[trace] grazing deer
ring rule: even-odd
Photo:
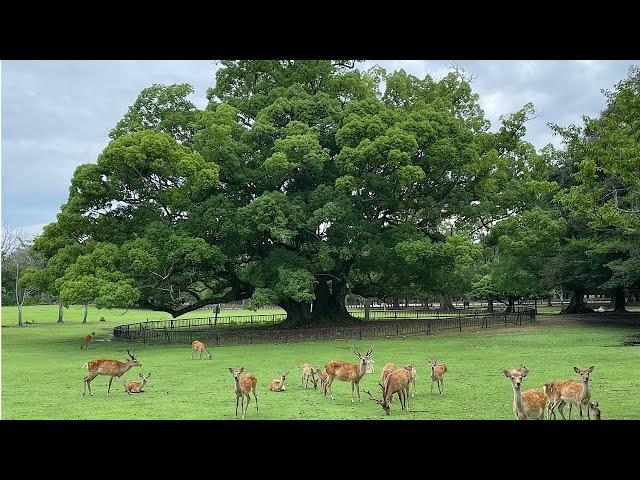
[[[318,389],[317,388],[318,382],[315,377],[315,373],[313,367],[309,364],[305,363],[299,367],[302,368],[302,380],[300,386],[304,386],[305,389],[308,388],[309,379],[311,379],[314,390]],[[306,379],[306,384],[304,383]]]
[[[536,389],[531,389],[524,392],[520,391],[522,380],[529,372],[525,365],[517,369],[503,370],[504,375],[511,379],[514,394],[513,407],[513,411],[517,420],[538,419],[543,419],[547,402],[547,396],[543,392]]]
[[[94,342],[95,336],[96,335],[95,332],[92,332],[92,333],[84,337],[84,338],[81,343],[81,349],[85,348],[89,347],[87,346],[93,342]]]
[[[259,414],[258,407],[258,402],[256,392],[257,378],[252,374],[242,375],[244,368],[244,367],[238,369],[229,368],[229,371],[233,374],[235,382],[236,404],[236,418],[237,416],[238,402],[242,396],[242,418],[244,419],[246,415],[250,401],[250,394],[252,391],[256,404],[256,414]],[[247,401],[245,406],[244,402],[245,396]]]
[[[565,403],[569,403],[569,420],[571,417],[571,408],[574,404],[579,409],[580,417],[583,420],[583,407],[587,407],[590,400],[591,394],[589,387],[589,379],[590,373],[595,369],[594,365],[585,370],[581,370],[574,365],[574,371],[582,377],[582,382],[571,380],[559,380],[545,385],[544,388],[545,393],[549,399],[548,406],[548,418],[555,417],[554,409],[557,407],[563,419],[566,419],[563,412]]]
[[[285,371],[287,372],[281,372],[280,375],[281,379],[274,379],[270,382],[269,386],[269,390],[276,392],[277,392],[285,391],[285,381],[287,374],[288,376],[289,371]]]
[[[124,381],[123,376],[128,370],[134,366],[142,367],[139,361],[134,354],[132,354],[127,350],[130,359],[125,362],[121,362],[117,360],[107,359],[103,359],[93,360],[86,363],[82,366],[87,366],[88,371],[88,375],[84,378],[83,383],[84,387],[83,392],[84,396],[88,387],[90,395],[92,395],[90,383],[97,375],[105,375],[110,376],[107,395],[110,395],[110,388],[114,377],[118,377],[122,382],[125,389],[125,392],[130,394]]]
[[[365,355],[361,355],[355,348],[355,344],[352,348],[353,353],[360,359],[359,365],[353,364],[343,361],[334,360],[329,362],[324,366],[327,373],[327,377],[325,391],[325,397],[328,390],[330,394],[333,401],[335,399],[332,393],[332,384],[335,378],[341,381],[349,381],[351,388],[351,400],[354,404],[354,389],[357,389],[358,399],[361,403],[359,383],[365,373],[373,373],[371,354],[374,348],[373,343]]]
[[[587,410],[587,412],[589,420],[591,420],[591,416],[593,415],[594,419],[597,420],[601,420],[601,414],[598,402],[589,402]]]
[[[132,381],[127,384],[126,388],[129,393],[139,393],[144,391],[144,387],[150,377],[151,373],[144,375],[141,373],[139,374],[143,382]]]
[[[315,369],[314,373],[317,375],[320,380],[321,385],[323,390],[323,392],[326,396],[326,386],[328,378],[328,376],[326,370],[320,371],[319,369]]]
[[[439,390],[440,395],[444,395],[444,390],[443,379],[444,375],[447,371],[447,365],[438,363],[437,358],[432,357],[429,362],[431,369],[431,389],[430,396],[433,392],[433,382],[436,382]]]
[[[412,376],[411,365],[408,365],[402,368],[389,373],[384,384],[378,383],[382,390],[383,398],[379,399],[373,397],[369,391],[365,391],[370,397],[374,401],[381,405],[386,414],[390,416],[390,408],[391,398],[395,392],[398,396],[402,410],[409,409],[408,401],[409,383]]]
[[[202,358],[202,354],[204,350],[208,355],[209,359],[211,359],[212,355],[205,345],[200,341],[196,340],[192,342],[192,360],[194,357],[194,353],[198,352],[199,350],[200,354],[200,359]]]

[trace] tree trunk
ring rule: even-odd
[[[515,304],[515,297],[511,296],[508,296],[508,306],[506,310],[507,313],[511,313],[515,311],[514,302]]]
[[[547,306],[552,307],[552,300],[551,296],[548,296],[547,299]]]
[[[64,323],[63,316],[63,305],[61,297],[59,295],[58,300],[58,318],[57,323],[61,323],[60,324]]]
[[[615,290],[613,301],[613,311],[616,313],[627,313],[625,306],[625,296],[623,288],[619,288]]]
[[[454,310],[454,307],[449,296],[448,295],[440,294],[439,297],[439,311],[450,311]]]
[[[83,322],[81,323],[85,324],[87,323],[88,309],[88,303],[85,303],[84,308]]]
[[[585,305],[584,300],[584,290],[581,288],[577,288],[572,291],[571,299],[567,307],[561,310],[560,314],[569,314],[588,313],[592,313],[594,310]]]
[[[370,314],[371,300],[369,299],[365,299],[364,304],[364,315],[365,321],[369,321],[370,319]]]
[[[399,309],[400,304],[399,303],[399,299],[397,298],[393,298],[393,301],[392,308],[395,310]]]
[[[23,317],[22,312],[23,314],[22,305],[19,303],[17,304],[18,308],[18,326],[21,327],[23,326]]]
[[[487,308],[488,312],[493,312],[494,310],[494,303],[493,299],[489,299],[488,302]]]
[[[348,311],[346,307],[345,301],[347,290],[344,283],[335,279],[331,281],[331,289],[327,282],[321,282],[317,284],[314,292],[316,297],[313,303],[303,302],[297,302],[290,300],[282,302],[280,305],[287,313],[287,318],[283,325],[288,328],[313,324],[326,323],[350,323],[356,320]]]

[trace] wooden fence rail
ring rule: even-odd
[[[414,334],[423,334],[432,335],[444,331],[453,330],[461,331],[466,328],[487,328],[493,325],[520,324],[524,321],[529,323],[535,321],[535,309],[521,309],[513,313],[499,312],[456,312],[416,318],[408,317],[384,317],[379,321],[368,321],[356,326],[326,327],[317,327],[294,329],[276,329],[230,328],[228,324],[215,326],[208,322],[209,317],[181,320],[180,326],[170,323],[176,320],[142,322],[138,324],[122,325],[114,328],[114,339],[129,342],[156,343],[191,343],[194,339],[217,345],[225,344],[281,343],[302,342],[311,342],[342,339],[355,340],[391,337],[399,337]]]

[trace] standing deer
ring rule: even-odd
[[[440,395],[444,395],[444,390],[443,379],[444,375],[447,371],[447,365],[438,363],[437,358],[432,357],[429,362],[431,369],[431,389],[430,396],[433,392],[433,382],[437,382],[438,387]]]
[[[81,349],[85,348],[89,347],[87,346],[93,342],[94,342],[95,336],[96,335],[95,332],[92,332],[92,333],[84,337],[84,338],[81,343]]]
[[[365,373],[373,373],[371,354],[374,348],[373,343],[365,355],[361,355],[355,348],[355,344],[352,348],[353,353],[360,359],[359,365],[349,363],[344,361],[334,360],[329,362],[324,366],[328,377],[326,382],[325,397],[328,390],[333,401],[335,399],[332,393],[332,384],[335,378],[341,381],[349,381],[351,388],[351,400],[354,404],[354,389],[357,389],[358,399],[361,403],[359,383]]]
[[[326,396],[326,383],[327,385],[328,376],[325,369],[322,371],[318,370],[320,369],[315,369],[314,373],[317,375],[320,380],[321,385],[323,390],[323,392]]]
[[[384,384],[378,383],[382,390],[383,398],[379,399],[373,397],[369,391],[365,391],[371,399],[381,405],[386,414],[390,416],[390,408],[391,398],[395,392],[398,396],[402,410],[409,409],[408,401],[409,383],[412,376],[411,365],[408,365],[403,368],[395,370],[388,375]]]
[[[548,418],[555,417],[554,409],[557,407],[563,419],[566,419],[563,412],[565,403],[569,403],[569,420],[571,417],[571,408],[574,404],[579,409],[580,417],[583,420],[583,407],[587,407],[591,397],[591,393],[589,387],[589,379],[590,373],[594,370],[594,366],[589,367],[588,369],[582,370],[575,366],[573,371],[582,377],[582,382],[571,380],[558,380],[544,386],[545,393],[549,399],[548,406]]]
[[[601,420],[601,414],[598,402],[589,402],[587,410],[587,412],[589,420],[591,420],[591,416],[593,415],[594,419],[597,420]]]
[[[129,393],[139,393],[144,391],[144,387],[150,377],[151,373],[144,375],[141,372],[139,375],[143,381],[141,383],[136,381],[132,381],[127,384],[126,388]]]
[[[311,379],[314,390],[317,389],[318,380],[315,377],[315,373],[313,367],[309,364],[305,363],[299,367],[302,368],[302,380],[300,386],[304,386],[305,389],[308,388],[309,379]],[[306,379],[306,384],[304,383]]]
[[[412,384],[413,388],[413,392],[412,390],[411,395],[413,398],[417,393],[417,389],[416,385],[417,381],[417,371],[415,367],[415,365],[411,365],[411,377],[409,383],[411,387]],[[445,372],[446,370],[446,366],[444,366],[445,368]]]
[[[393,371],[397,370],[397,369],[396,365],[392,363],[387,363],[383,368],[381,374],[381,382],[383,386],[387,378]]]
[[[130,394],[124,381],[123,376],[128,370],[134,366],[138,366],[141,367],[139,360],[127,350],[130,359],[125,362],[121,362],[117,360],[107,359],[101,359],[89,361],[82,366],[87,366],[88,374],[83,381],[83,394],[84,396],[88,387],[90,395],[92,395],[90,383],[97,375],[105,375],[110,376],[107,395],[110,395],[110,388],[114,377],[118,377],[122,382],[125,389],[125,392]]]
[[[269,386],[269,390],[276,392],[286,391],[285,390],[285,379],[289,372],[287,371],[285,372],[281,372],[280,375],[281,379],[274,379],[270,382]]]
[[[199,352],[200,352],[200,358],[201,360],[202,356],[204,350],[208,355],[209,359],[213,358],[210,352],[206,347],[203,342],[196,340],[192,342],[192,360],[194,357],[194,353]]]
[[[252,391],[256,404],[256,414],[258,414],[258,402],[256,392],[257,378],[252,374],[241,375],[244,370],[244,366],[238,369],[229,368],[229,371],[233,374],[235,382],[236,404],[236,418],[237,416],[238,402],[242,396],[242,418],[244,419],[246,415],[250,401],[250,394]],[[246,406],[245,408],[244,400],[246,396]]]
[[[546,394],[536,389],[532,389],[522,392],[520,390],[522,379],[526,377],[529,372],[525,365],[517,369],[503,370],[504,375],[511,379],[514,394],[513,407],[513,411],[517,420],[538,419],[543,420],[547,403],[547,398]]]

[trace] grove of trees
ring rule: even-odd
[[[250,298],[254,307],[273,303],[285,309],[289,326],[353,320],[344,306],[347,293],[367,298],[438,297],[445,306],[454,295],[505,302],[512,307],[517,298],[541,298],[562,290],[573,293],[565,312],[585,312],[584,293],[605,293],[614,298],[616,311],[624,311],[625,295],[637,293],[640,283],[640,69],[635,68],[606,95],[607,106],[597,118],[584,118],[584,126],[550,126],[563,140],[562,150],[548,146],[538,151],[524,139],[527,121],[536,114],[531,103],[501,119],[500,127],[492,132],[464,70],[454,71],[437,81],[428,76],[422,80],[401,70],[389,73],[378,67],[362,73],[351,60],[272,61],[223,61],[203,111],[187,99],[192,92],[190,85],[154,85],[144,90],[109,134],[111,140],[95,162],[77,167],[66,200],[57,217],[34,242],[33,250],[44,259],[43,265],[28,269],[20,279],[21,286],[50,294],[62,303],[113,307],[140,306],[177,316],[211,304]]]

